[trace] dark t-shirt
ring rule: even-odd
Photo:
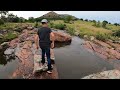
[[[42,27],[38,29],[39,43],[41,48],[43,48],[50,47],[51,42],[50,41],[50,33],[52,32],[50,28],[46,27]]]

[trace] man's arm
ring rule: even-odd
[[[35,43],[37,50],[39,47],[39,38],[37,34],[35,36]]]
[[[50,36],[52,38],[51,41],[52,39],[52,44],[51,48],[54,48],[54,44],[55,38],[53,31],[52,33],[51,31]]]

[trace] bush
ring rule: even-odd
[[[35,23],[35,28],[39,27],[38,26],[38,22]]]
[[[74,35],[75,31],[74,28],[70,27],[67,27],[67,31],[70,35]]]
[[[93,20],[93,24],[94,22],[93,26],[97,26],[95,25],[97,24],[95,20]]]
[[[88,22],[88,19],[85,19],[86,22]]]
[[[96,27],[101,27],[100,22],[101,21],[98,21]]]
[[[113,36],[117,36],[120,37],[120,30],[116,30],[113,34]]]
[[[96,39],[103,41],[105,41],[109,39],[109,35],[107,34],[101,33],[97,33],[96,35]]]
[[[1,18],[0,20],[0,25],[3,25],[4,23],[4,22]]]
[[[109,23],[107,21],[103,21],[102,23],[102,27],[105,28],[107,27],[105,26]]]
[[[49,25],[51,27],[49,28],[54,28],[54,25],[51,21]]]
[[[66,26],[65,24],[56,24],[55,23],[54,28],[62,30],[64,30]]]
[[[17,37],[17,35],[12,33],[13,32],[10,32],[6,34],[4,38],[8,41],[13,39]]]

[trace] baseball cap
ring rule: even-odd
[[[48,23],[47,19],[44,19],[40,22],[43,22]]]

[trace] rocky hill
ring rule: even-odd
[[[50,12],[49,12],[46,14],[45,14],[39,18],[61,18],[62,19],[68,16],[70,16],[74,19],[78,19],[76,17],[68,14],[58,14],[52,11]]]

